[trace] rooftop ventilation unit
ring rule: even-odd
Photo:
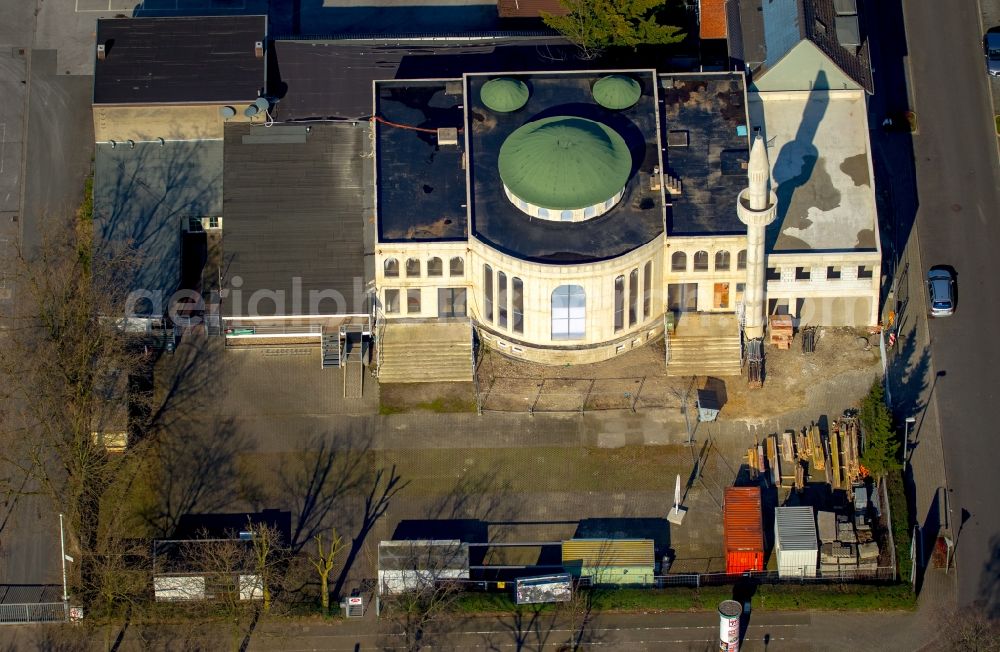
[[[457,128],[437,128],[437,141],[439,146],[458,146],[458,132]]]
[[[264,52],[264,46],[263,41],[255,41],[255,58],[263,58]]]
[[[244,115],[247,117],[253,117],[262,112],[265,112],[269,109],[270,105],[269,101],[263,97],[258,97],[253,104],[248,105],[244,111]]]
[[[97,50],[97,58],[100,62],[106,59],[106,44],[99,44],[96,46]]]
[[[857,0],[834,0],[833,4],[836,16],[857,15]]]
[[[669,148],[682,147],[689,147],[689,132],[686,130],[670,130],[667,135],[667,143]]]
[[[862,44],[859,23],[857,14],[849,16],[837,16],[835,20],[835,26],[838,43],[845,48],[857,50]]]
[[[463,82],[456,80],[451,81],[445,81],[445,94],[451,96],[461,96],[463,93]]]

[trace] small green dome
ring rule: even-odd
[[[630,177],[632,166],[631,154],[623,137],[606,125],[585,118],[556,116],[527,123],[513,132],[501,146],[498,163],[500,177],[508,190],[522,200],[543,208],[560,210],[585,208],[605,202],[622,190]]]
[[[595,101],[606,108],[616,110],[626,109],[637,103],[642,93],[640,84],[632,78],[622,75],[609,75],[599,80],[594,84],[592,92]]]
[[[527,85],[519,80],[501,77],[488,81],[480,89],[480,99],[485,106],[494,111],[504,113],[516,111],[525,105],[529,97],[529,91]]]

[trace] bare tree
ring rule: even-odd
[[[341,538],[334,529],[331,533],[331,541],[325,549],[322,535],[315,535],[317,549],[316,554],[309,558],[310,562],[316,570],[320,580],[321,603],[324,615],[329,613],[330,594],[329,587],[329,576],[333,569],[338,555],[345,548]]]
[[[80,573],[85,576],[97,573],[93,565],[98,558],[102,505],[112,485],[123,480],[120,473],[136,469],[128,464],[137,446],[113,454],[107,444],[121,442],[123,414],[145,412],[137,404],[148,397],[130,390],[134,379],[149,370],[150,353],[121,327],[132,276],[139,257],[127,248],[104,256],[95,254],[88,220],[50,221],[43,231],[40,246],[30,251],[17,247],[13,273],[20,298],[5,318],[9,326],[4,347],[0,347],[0,402],[5,410],[0,428],[0,465],[12,472],[0,475],[1,489],[9,495],[22,490],[20,479],[31,479],[24,486],[35,488],[66,512],[70,544],[82,559]],[[80,585],[91,590],[96,584],[91,576]]]

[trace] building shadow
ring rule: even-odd
[[[829,92],[824,90],[814,90],[809,93],[794,139],[784,144],[774,159],[772,167],[773,183],[777,184],[775,191],[778,201],[776,211],[777,219],[767,228],[766,243],[768,251],[772,250],[785,228],[806,229],[810,223],[805,215],[789,216],[789,210],[796,192],[810,182],[820,156],[814,141],[818,128],[826,113],[829,103]],[[826,72],[820,70],[812,87],[818,89],[828,88]]]

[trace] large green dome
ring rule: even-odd
[[[591,120],[575,117],[555,116],[528,123],[515,130],[505,141],[500,149],[498,165],[501,178],[508,191],[527,202],[550,210],[581,209],[602,203],[618,194],[628,181],[632,166],[631,154],[623,138],[608,126]]]
[[[525,83],[519,80],[500,77],[487,82],[480,88],[480,98],[484,105],[494,111],[503,113],[516,111],[525,105],[529,97],[529,90]]]
[[[618,110],[626,109],[637,103],[642,93],[640,84],[630,77],[622,75],[609,75],[597,81],[593,86],[592,93],[594,98],[597,103],[609,109]]]

